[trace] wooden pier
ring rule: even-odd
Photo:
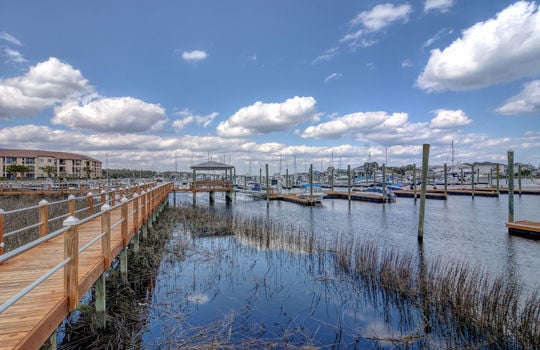
[[[0,349],[38,349],[51,335],[55,336],[56,329],[61,323],[77,306],[78,300],[100,279],[115,257],[121,255],[121,271],[127,261],[126,248],[132,240],[134,249],[138,249],[139,230],[145,237],[157,214],[166,204],[173,184],[167,183],[139,192],[130,199],[124,198],[117,205],[101,207],[102,211],[80,220],[71,215],[65,220],[63,229],[41,236],[38,240],[0,255]],[[0,224],[0,240],[4,231]],[[40,228],[45,222],[39,222]]]
[[[507,223],[505,224],[508,229],[509,234],[531,238],[536,239],[540,239],[540,222],[524,221],[516,221]]]

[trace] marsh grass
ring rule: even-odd
[[[150,303],[152,290],[145,286],[147,281],[155,278],[159,264],[168,266],[185,259],[193,248],[183,235],[168,240],[171,232],[180,229],[190,234],[192,239],[226,236],[260,250],[281,250],[309,257],[310,270],[321,272],[316,279],[339,293],[344,290],[364,297],[391,323],[392,315],[399,314],[398,335],[379,337],[344,328],[339,321],[325,326],[335,330],[337,340],[334,344],[320,345],[316,334],[307,333],[300,327],[286,328],[281,337],[268,339],[256,336],[256,332],[246,333],[246,317],[243,311],[233,311],[220,320],[201,326],[190,326],[181,314],[172,314],[167,304],[152,306],[181,322],[183,331],[173,334],[162,334],[159,349],[246,349],[250,348],[273,349],[296,349],[335,348],[343,335],[358,340],[372,340],[373,348],[516,349],[535,349],[540,347],[540,300],[538,291],[525,296],[522,286],[489,274],[464,262],[455,262],[438,259],[426,261],[421,245],[417,254],[382,248],[370,242],[338,237],[330,239],[260,216],[233,215],[230,211],[187,206],[165,211],[153,236],[160,239],[143,243],[144,250],[136,256],[130,256],[130,282],[128,286],[119,281],[107,283],[109,324],[106,330],[97,329],[92,322],[80,322],[70,326],[71,339],[83,339],[59,348],[66,349],[81,348],[82,344],[97,348],[137,348],[141,346],[141,336],[145,330],[146,304]],[[206,259],[222,259],[219,249],[213,253],[209,251]],[[118,278],[115,271],[111,271],[109,279]],[[161,260],[164,255],[171,261]],[[303,339],[300,343],[290,339]],[[87,320],[93,317],[86,315]]]
[[[173,229],[173,221],[170,215],[170,211],[164,211],[159,221],[149,233],[148,238],[141,242],[139,253],[134,253],[132,249],[128,249],[128,282],[124,281],[119,271],[118,260],[113,261],[113,268],[108,269],[106,273],[106,293],[107,297],[106,328],[101,328],[95,312],[95,307],[93,298],[86,307],[79,307],[81,317],[65,324],[63,338],[58,347],[60,349],[136,349],[141,347],[142,335],[147,315],[146,311],[151,299],[158,268],[161,262],[162,253]],[[182,250],[175,250],[176,254]]]
[[[444,344],[444,347],[459,348],[479,347],[532,349],[540,347],[540,299],[537,291],[529,295],[524,295],[522,286],[507,280],[501,276],[493,276],[464,262],[458,262],[437,260],[425,261],[421,246],[418,256],[378,247],[373,243],[336,237],[331,241],[263,217],[232,216],[228,211],[209,210],[195,207],[177,208],[177,216],[183,219],[185,229],[191,229],[193,224],[199,229],[210,222],[213,232],[233,232],[236,237],[247,240],[261,249],[283,249],[320,256],[331,254],[332,268],[339,273],[343,286],[358,288],[360,293],[366,293],[371,296],[372,302],[392,307],[399,312],[402,319],[410,322],[415,311],[423,316],[421,327],[416,327],[416,333],[399,338],[404,344]]]

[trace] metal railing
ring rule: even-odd
[[[6,310],[62,268],[66,269],[64,280],[64,290],[69,299],[69,312],[74,309],[78,300],[78,277],[75,269],[70,266],[74,261],[78,261],[78,256],[101,239],[103,245],[108,245],[108,251],[102,250],[104,260],[106,267],[110,266],[111,258],[111,250],[110,243],[112,230],[128,221],[130,216],[137,215],[138,219],[144,215],[147,219],[156,208],[158,203],[164,200],[173,186],[170,184],[164,184],[143,192],[144,196],[135,196],[128,200],[125,196],[120,203],[112,207],[102,207],[102,211],[80,220],[70,215],[63,223],[64,227],[21,246],[0,256],[0,264],[34,248],[43,243],[64,234],[65,258],[9,299],[0,306],[0,315]],[[78,228],[82,225],[100,217],[102,221],[102,228],[106,229],[83,246],[78,249]],[[122,214],[120,220],[111,225],[110,216],[111,211],[120,208]],[[121,230],[121,238],[128,237],[127,225],[122,225]],[[135,209],[128,214],[127,207],[132,200]],[[134,223],[134,231],[138,230],[139,222]],[[135,205],[141,197],[143,203]]]

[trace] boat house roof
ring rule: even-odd
[[[232,165],[213,161],[210,161],[196,165],[192,165],[191,168],[193,170],[227,170],[232,169],[235,167]]]

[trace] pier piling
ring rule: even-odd
[[[347,172],[348,178],[348,199],[350,205],[351,197],[351,168],[349,163]]]
[[[428,172],[429,153],[430,145],[428,144],[424,144],[423,147],[422,172],[421,194],[420,203],[419,221],[418,234],[418,239],[421,243],[423,241],[424,225],[425,212],[426,192],[427,188]]]
[[[508,167],[507,171],[508,181],[508,200],[509,198],[508,207],[508,222],[514,222],[514,153],[512,149],[507,152],[508,160]]]

